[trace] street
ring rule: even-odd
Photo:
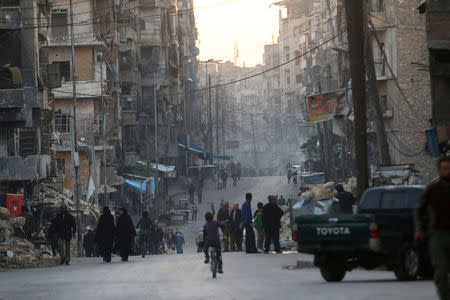
[[[200,207],[198,221],[181,227],[186,239],[185,254],[139,257],[131,257],[129,263],[122,263],[116,256],[111,264],[106,264],[97,258],[74,258],[70,266],[21,270],[10,270],[0,273],[0,299],[84,299],[251,299],[382,299],[436,299],[432,281],[398,282],[392,272],[356,270],[348,273],[343,282],[337,283],[328,283],[323,280],[318,269],[311,267],[312,257],[292,252],[281,254],[266,254],[224,253],[224,274],[213,280],[208,265],[203,264],[203,255],[195,252],[194,244],[195,237],[203,223],[203,215],[209,208],[213,200],[217,212],[221,197],[228,201],[241,203],[245,192],[249,191],[254,193],[254,206],[259,201],[265,202],[268,194],[282,194],[286,197],[295,192],[296,186],[288,185],[284,177],[259,177],[255,178],[243,178],[237,187],[228,186],[227,190],[218,191],[209,186],[204,195],[204,200]],[[305,268],[294,269],[298,259]]]

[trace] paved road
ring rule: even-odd
[[[111,264],[105,264],[95,258],[75,258],[72,265],[28,270],[13,270],[0,273],[0,299],[43,299],[47,300],[80,299],[197,299],[245,299],[249,300],[272,299],[280,300],[297,299],[367,300],[384,299],[436,299],[432,281],[402,282],[396,281],[392,272],[356,270],[348,274],[342,283],[325,283],[317,270],[312,268],[292,270],[284,267],[295,265],[297,260],[311,261],[310,257],[294,253],[266,255],[262,254],[224,253],[224,275],[212,280],[208,266],[203,264],[203,255],[195,253],[194,240],[203,222],[203,215],[210,207],[210,203],[214,201],[217,212],[220,199],[242,203],[245,193],[249,191],[254,194],[254,206],[258,200],[265,202],[268,194],[289,195],[295,193],[296,187],[287,184],[284,177],[260,177],[258,178],[244,178],[238,185],[218,192],[214,189],[207,190],[204,194],[204,201],[200,207],[199,219],[182,227],[188,244],[184,255],[165,255],[142,258],[134,257],[127,263],[122,263],[116,257]]]
[[[143,259],[139,257],[133,258],[127,263],[121,263],[117,258],[110,264],[101,263],[98,259],[87,258],[75,260],[72,265],[51,268],[11,271],[0,273],[0,299],[41,299],[50,300],[79,299],[150,299],[154,300],[165,299],[237,299],[259,300],[264,299],[305,299],[359,300],[422,299],[436,299],[432,283],[428,281],[408,282],[397,282],[391,272],[377,271],[356,271],[349,273],[342,283],[327,283],[323,281],[317,269],[307,269],[289,270],[282,267],[295,264],[298,254],[265,254],[248,255],[241,253],[224,253],[224,274],[215,279],[211,278],[208,266],[203,264],[201,254],[191,254],[154,256]]]

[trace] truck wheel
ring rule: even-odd
[[[329,258],[321,260],[320,267],[320,272],[322,276],[326,281],[331,282],[335,282],[342,281],[345,276],[346,272],[345,262],[338,259],[334,261],[333,260],[332,258]]]
[[[400,250],[395,268],[394,269],[394,273],[398,280],[403,281],[411,281],[416,280],[420,269],[420,260],[418,254],[412,245],[412,244],[408,243],[403,245]]]

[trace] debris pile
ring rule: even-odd
[[[325,200],[330,199],[336,196],[335,186],[334,182],[328,182],[324,184],[322,184],[314,185],[311,190],[313,194],[313,200],[316,201]]]
[[[39,250],[35,248],[34,244],[23,237],[19,237],[23,234],[22,227],[25,222],[24,217],[10,218],[9,210],[3,207],[0,207],[0,268],[27,268],[48,265],[52,265],[56,264],[56,259],[44,257]]]
[[[289,206],[284,205],[279,207],[284,211],[284,213],[280,221],[281,222],[280,235],[280,243],[283,249],[288,250],[292,249],[295,245],[295,244],[292,239],[291,234],[291,220],[290,211],[288,207]]]

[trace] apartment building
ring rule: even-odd
[[[120,147],[120,127],[118,122],[120,115],[120,91],[118,85],[118,23],[115,17],[122,7],[103,0],[82,1],[73,3],[73,24],[70,18],[70,9],[68,1],[60,0],[53,3],[49,22],[42,32],[41,48],[53,70],[61,77],[61,87],[52,89],[50,106],[54,113],[54,130],[55,140],[52,148],[55,153],[57,179],[62,189],[74,191],[74,182],[73,173],[74,163],[72,154],[76,142],[79,156],[79,178],[84,196],[87,192],[91,178],[100,194],[100,201],[106,200],[110,191],[115,191],[112,185],[118,185],[122,182],[115,174],[115,164],[119,161],[116,147]],[[76,109],[74,105],[73,72],[75,71]],[[71,38],[74,42],[74,59],[72,59]],[[73,130],[77,130],[74,142]],[[73,37],[71,30],[73,25]]]
[[[48,94],[45,57],[40,51],[38,43],[40,27],[38,21],[45,21],[49,16],[49,3],[45,1],[19,0],[12,0],[0,2],[0,125],[0,193],[16,193],[23,194],[26,205],[36,198],[39,191],[39,182],[50,177],[51,153],[50,149],[51,131],[51,114],[48,109]]]

